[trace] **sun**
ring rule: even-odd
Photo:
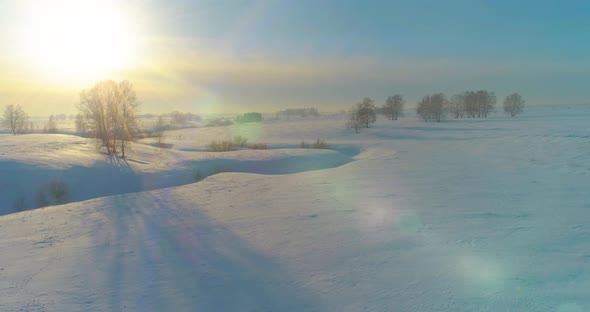
[[[18,43],[19,56],[25,64],[40,75],[50,79],[64,81],[95,80],[104,79],[116,72],[132,66],[137,61],[138,43],[137,31],[132,15],[125,11],[120,5],[123,1],[101,1],[59,0],[57,1],[41,1],[29,2],[23,11],[24,15],[20,22],[17,39]]]

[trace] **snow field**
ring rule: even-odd
[[[524,116],[483,120],[451,120],[441,123],[424,123],[409,117],[395,122],[385,120],[357,135],[343,128],[344,121],[334,120],[266,122],[256,126],[178,130],[167,138],[173,146],[161,159],[149,144],[137,149],[128,161],[134,172],[172,172],[186,160],[195,161],[210,139],[247,135],[251,142],[294,145],[321,137],[341,151],[275,150],[230,152],[226,159],[261,160],[260,168],[280,167],[284,164],[263,165],[286,155],[314,163],[322,157],[343,159],[314,171],[294,170],[288,174],[267,175],[236,172],[216,174],[197,183],[108,197],[0,216],[0,311],[54,311],[105,310],[142,311],[428,311],[585,311],[590,309],[590,219],[587,187],[590,183],[590,131],[587,125],[590,109],[582,106],[569,109],[531,108]],[[99,161],[89,147],[76,158],[92,167]],[[46,165],[64,166],[58,158],[41,160]],[[22,163],[42,162],[30,154]],[[208,161],[218,156],[210,155],[201,160]]]

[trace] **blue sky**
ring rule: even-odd
[[[590,42],[584,38],[590,31],[588,16],[590,4],[580,1],[338,1],[329,0],[267,1],[212,0],[190,1],[137,0],[116,8],[133,17],[138,34],[141,38],[141,64],[119,71],[111,78],[129,79],[135,83],[146,111],[174,109],[211,112],[260,110],[272,111],[290,107],[316,106],[322,110],[344,109],[365,96],[373,97],[379,104],[389,95],[400,92],[405,95],[410,105],[422,96],[434,92],[443,92],[450,95],[469,89],[487,89],[495,92],[500,99],[512,92],[520,92],[530,105],[587,103],[585,93],[590,65]],[[62,101],[76,102],[80,86],[72,86],[61,91]],[[24,95],[11,98],[28,102]]]
[[[165,18],[173,21],[165,27],[169,32],[199,39],[221,40],[228,38],[236,49],[294,56],[301,54],[315,56],[338,56],[405,57],[467,58],[479,60],[488,58],[499,59],[507,58],[512,59],[528,58],[539,59],[584,59],[590,50],[590,44],[583,39],[590,29],[587,15],[590,5],[584,2],[537,1],[316,1],[303,0],[299,1],[210,1],[162,2],[162,5],[175,9]]]

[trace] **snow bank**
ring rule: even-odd
[[[0,140],[0,214],[13,213],[19,201],[25,210],[39,206],[39,194],[52,181],[62,181],[67,188],[66,202],[78,201],[100,197],[176,186],[196,182],[216,173],[229,171],[265,174],[284,174],[335,167],[350,162],[352,158],[332,150],[283,149],[259,150],[244,150],[222,153],[180,151],[173,149],[161,149],[143,144],[135,144],[126,160],[107,156],[97,151],[93,140],[70,135],[36,134],[15,136],[5,135]]]

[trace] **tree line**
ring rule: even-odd
[[[416,111],[417,116],[425,121],[435,121],[440,122],[448,114],[455,118],[486,118],[494,111],[497,100],[494,93],[486,90],[480,90],[476,91],[467,91],[453,95],[449,100],[442,92],[424,96],[417,104]],[[363,128],[369,128],[371,124],[375,122],[377,113],[381,113],[391,120],[396,120],[403,115],[405,101],[402,94],[398,94],[388,97],[382,107],[379,108],[375,106],[375,102],[371,98],[367,97],[353,106],[349,113],[349,118],[345,126],[354,129],[357,134]],[[504,112],[512,117],[523,112],[525,102],[521,95],[517,93],[513,93],[505,98],[503,104]]]

